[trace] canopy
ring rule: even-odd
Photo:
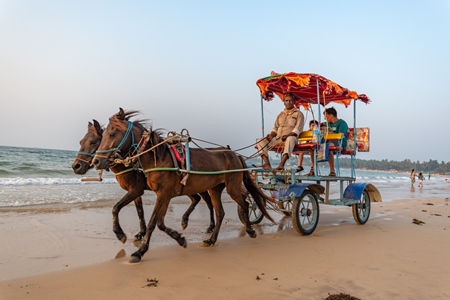
[[[259,79],[256,83],[260,90],[261,95],[264,100],[271,101],[274,97],[274,93],[283,100],[283,95],[288,92],[292,93],[295,97],[295,106],[298,107],[301,105],[307,108],[309,104],[318,104],[318,91],[320,94],[320,103],[324,106],[331,102],[343,104],[347,107],[353,100],[359,100],[367,104],[371,100],[364,94],[358,94],[339,85],[334,82],[323,77],[317,74],[301,74],[292,72],[280,74],[271,71],[271,76]]]

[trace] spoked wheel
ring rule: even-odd
[[[288,200],[290,201],[280,201],[278,202],[278,206],[283,214],[286,216],[291,216],[292,214],[292,208],[293,206],[292,201]]]
[[[278,206],[279,210],[274,207],[275,210],[282,213],[286,216],[291,216],[292,208],[292,202],[291,200],[287,201],[280,201],[278,200],[276,205]],[[277,198],[274,195],[275,191],[274,190],[262,189],[261,189],[266,195],[273,199]],[[275,192],[280,193],[280,189]]]
[[[352,205],[353,216],[356,222],[361,225],[365,224],[368,220],[370,215],[370,198],[368,193],[364,190],[360,199],[358,203]]]
[[[240,221],[245,225],[244,213],[248,213],[250,224],[254,225],[255,224],[259,224],[262,220],[264,216],[262,212],[259,208],[258,206],[251,195],[250,193],[245,200],[249,203],[249,205],[248,212],[244,212],[244,208],[243,210],[242,207],[238,205],[238,206],[237,210]]]
[[[314,193],[308,190],[305,190],[300,197],[296,197],[293,202],[292,215],[292,219],[293,225],[297,232],[303,235],[309,235],[313,233],[318,224],[319,218],[319,205]]]

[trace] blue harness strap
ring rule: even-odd
[[[128,137],[131,131],[132,133],[133,122],[129,121],[128,122],[128,127],[122,140],[116,148],[107,150],[97,150],[97,153],[103,153],[114,152],[120,150],[128,138]]]

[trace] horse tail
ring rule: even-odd
[[[263,200],[272,201],[274,201],[273,200],[261,191],[257,186],[251,177],[249,173],[249,171],[244,171],[243,174],[243,180],[245,187],[250,194],[265,217],[267,218],[274,223],[276,223],[271,216],[267,212],[265,204]],[[245,167],[246,169],[246,164],[244,160],[240,155],[239,158],[240,159],[244,169]]]

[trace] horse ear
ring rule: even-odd
[[[119,108],[119,111],[117,115],[120,119],[124,120],[125,118],[125,113],[123,109],[121,108]]]
[[[101,126],[97,120],[93,119],[94,125],[95,128],[98,133],[101,133],[102,131]]]

